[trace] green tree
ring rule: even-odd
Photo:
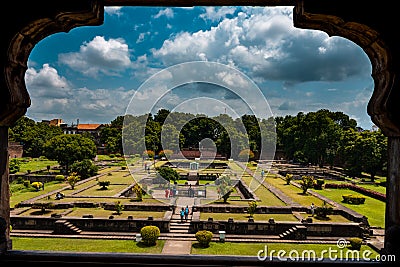
[[[256,210],[257,206],[257,202],[255,201],[249,201],[248,203],[249,207],[248,208],[248,213],[251,215],[249,216],[253,216]]]
[[[77,161],[81,161],[85,159],[93,159],[96,155],[96,151],[97,151],[95,143],[93,141],[78,134],[65,134],[63,135],[55,136],[46,142],[44,146],[45,155],[48,159],[57,160],[61,166],[65,166],[66,171],[69,172],[69,168],[71,164]]]
[[[98,166],[94,164],[92,160],[88,159],[84,159],[81,161],[76,162],[71,165],[71,171],[76,172],[82,179],[86,179],[95,175],[98,173]]]
[[[70,185],[72,190],[74,190],[76,184],[80,179],[79,175],[77,173],[73,172],[67,177],[67,181],[69,185]]]
[[[180,176],[178,172],[174,169],[168,166],[163,166],[156,169],[157,173],[166,180],[169,181],[176,181],[180,179]]]
[[[11,160],[10,158],[9,165],[9,173],[12,174],[19,172],[20,170],[21,161],[17,158],[12,158]]]
[[[303,175],[301,180],[300,183],[301,187],[303,191],[303,194],[306,194],[308,189],[313,187],[314,183],[314,176],[310,175]]]

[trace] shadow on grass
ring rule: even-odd
[[[315,216],[313,217],[317,220],[324,221],[328,221],[333,220],[329,217],[323,217],[319,216]]]
[[[44,215],[48,214],[52,212],[51,210],[44,210],[46,211],[39,210],[35,210],[37,211],[33,211],[29,214],[32,215]]]
[[[200,249],[205,249],[210,247],[208,246],[206,247],[201,245],[200,243],[193,243],[192,246],[193,248]]]
[[[142,248],[147,248],[154,247],[158,244],[157,243],[152,245],[148,245],[143,242],[137,242],[136,245],[137,247]]]

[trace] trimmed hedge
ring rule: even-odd
[[[142,239],[142,241],[145,245],[150,246],[156,245],[156,242],[158,238],[160,235],[160,229],[156,226],[149,225],[141,228],[140,232]]]
[[[361,196],[363,195],[359,195],[345,194],[347,195],[342,195],[343,201],[344,203],[355,204],[355,205],[364,204],[365,202],[365,197]]]
[[[197,232],[196,232],[195,236],[197,241],[199,242],[200,246],[206,248],[204,247],[209,247],[209,245],[212,239],[213,235],[214,234],[210,231],[205,230],[201,230]]]

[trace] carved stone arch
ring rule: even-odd
[[[391,64],[392,58],[389,49],[381,38],[378,32],[366,25],[355,22],[346,22],[341,18],[333,15],[321,14],[312,14],[304,11],[302,3],[299,3],[294,10],[294,26],[299,28],[319,30],[326,32],[329,36],[340,36],[354,42],[362,48],[369,58],[372,66],[372,77],[375,83],[374,90],[368,104],[367,111],[374,123],[388,136],[400,136],[400,131],[398,123],[390,115],[390,108],[388,105],[390,94],[394,84],[395,78],[395,74],[391,70]]]
[[[5,82],[8,89],[7,99],[1,99],[0,104],[5,106],[4,111],[0,113],[0,125],[9,126],[19,118],[24,115],[31,103],[30,98],[25,85],[25,73],[27,69],[27,62],[30,54],[35,45],[45,38],[55,33],[62,32],[67,32],[76,27],[102,25],[104,17],[104,5],[101,0],[87,1],[87,5],[80,3],[66,7],[62,5],[48,14],[47,17],[40,17],[33,21],[28,21],[26,26],[17,32],[13,37],[8,48],[7,59],[4,70]]]

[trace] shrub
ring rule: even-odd
[[[332,214],[333,210],[334,209],[330,206],[326,205],[325,201],[322,206],[315,209],[315,213],[317,217],[322,218],[327,218],[328,216],[328,215]]]
[[[361,238],[355,237],[349,239],[350,245],[350,249],[356,250],[360,250],[362,243],[363,242]]]
[[[160,235],[160,231],[158,227],[156,226],[148,225],[150,226],[145,226],[141,228],[140,232],[142,239],[142,241],[145,245],[150,246],[156,245],[156,242],[158,238]]]
[[[43,183],[41,182],[33,182],[31,185],[32,187],[36,189],[36,191],[39,191],[41,187],[42,188],[43,187]]]
[[[318,190],[322,190],[323,184],[325,183],[324,179],[318,179],[314,180],[314,186],[313,184],[314,189]]]
[[[98,183],[100,187],[101,185],[101,190],[107,190],[107,186],[111,185],[110,184],[110,181],[99,181]]]
[[[213,236],[212,232],[211,232],[207,230],[201,230],[197,232],[196,231],[195,237],[198,242],[199,242],[200,246],[206,248],[207,246],[208,248]]]
[[[285,179],[287,185],[289,185],[291,181],[293,178],[293,174],[288,174],[290,173],[286,174]]]
[[[248,209],[248,213],[251,215],[249,216],[253,216],[256,210],[257,206],[257,202],[255,201],[252,201],[248,202],[249,206]]]
[[[342,195],[343,201],[344,203],[355,204],[355,205],[364,204],[365,202],[365,197],[361,196],[363,195],[359,195],[345,194],[347,195]]]
[[[120,202],[122,201],[117,201],[115,204],[115,208],[116,212],[118,215],[122,214],[123,209],[124,211],[124,205]]]

